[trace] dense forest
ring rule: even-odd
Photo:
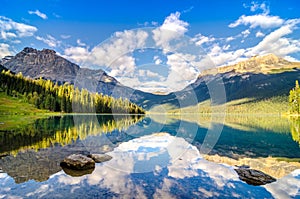
[[[292,114],[300,114],[300,89],[299,84],[297,79],[296,81],[295,86],[296,87],[291,90],[290,89],[289,98],[289,110],[290,108],[289,113]]]
[[[119,98],[119,99],[97,93],[91,93],[85,89],[74,88],[74,85],[67,83],[60,85],[51,81],[40,78],[36,80],[24,77],[21,73],[17,74],[13,74],[9,71],[3,71],[0,74],[0,91],[4,92],[8,95],[15,97],[20,97],[29,103],[34,104],[36,108],[51,110],[49,111],[72,113],[70,112],[83,113],[116,113],[143,114],[144,110],[135,104],[131,103],[126,99]]]

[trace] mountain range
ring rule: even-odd
[[[247,60],[233,65],[209,69],[202,72],[194,82],[181,91],[170,93],[166,95],[148,93],[124,86],[113,77],[109,76],[104,70],[95,70],[81,67],[56,54],[55,50],[43,49],[42,51],[27,47],[14,56],[6,56],[0,62],[1,66],[15,73],[22,72],[23,76],[36,79],[41,77],[61,84],[68,82],[80,88],[86,88],[92,92],[97,92],[116,97],[124,97],[148,110],[154,106],[164,104],[169,104],[175,107],[184,107],[196,104],[210,98],[213,103],[221,104],[233,100],[245,98],[249,98],[262,99],[277,96],[288,95],[289,91],[295,84],[295,80],[300,79],[300,62],[291,62],[271,54],[263,56],[254,56]]]

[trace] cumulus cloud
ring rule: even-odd
[[[248,37],[251,32],[247,29],[248,30],[242,31],[242,33],[240,34],[242,34],[244,38]]]
[[[101,66],[106,66],[115,69],[117,69],[123,61],[129,61],[131,66],[132,59],[128,58],[121,58],[123,57],[137,49],[143,48],[143,47],[148,36],[148,33],[142,30],[136,30],[138,31],[130,30],[126,30],[122,32],[116,32],[113,38],[106,43],[101,44],[101,45],[94,48],[91,53],[91,61],[95,64]],[[125,62],[123,64],[124,65],[129,64]]]
[[[9,18],[2,16],[0,16],[0,26],[1,38],[4,39],[14,38],[27,37],[33,36],[36,31],[38,30],[36,27],[22,23],[16,22]]]
[[[275,28],[281,26],[284,22],[284,20],[277,16],[271,16],[263,14],[256,14],[258,15],[247,16],[243,15],[237,20],[229,25],[230,28],[234,28],[241,25],[250,26],[250,28],[254,28],[259,27],[264,29],[271,28]]]
[[[200,46],[205,43],[210,43],[216,40],[215,39],[215,38],[210,36],[210,37],[205,36],[201,34],[197,34],[196,36],[192,38],[192,41],[195,42],[196,45],[199,46]]]
[[[64,50],[64,57],[73,61],[77,63],[81,63],[86,61],[88,58],[89,52],[87,48],[81,47],[69,47]]]
[[[189,25],[188,23],[179,19],[181,14],[180,12],[175,12],[177,13],[173,13],[165,19],[163,24],[159,27],[152,31],[153,33],[153,38],[155,41],[157,46],[159,46],[165,49],[170,49],[169,42],[172,40],[177,39],[184,35],[188,30],[187,28]]]
[[[0,58],[2,58],[6,56],[12,55],[13,53],[9,50],[10,46],[9,45],[4,43],[0,43]]]
[[[38,10],[34,10],[36,11],[29,11],[27,12],[31,15],[35,15],[45,20],[46,19],[48,18],[46,14],[43,13]]]
[[[256,37],[264,37],[266,35],[260,31],[259,30],[256,34]]]
[[[243,57],[245,52],[246,52],[246,49],[237,49],[239,50],[225,52],[226,49],[220,47],[219,45],[215,44],[208,54],[209,56],[216,66],[220,66],[230,64],[233,62],[239,61],[243,59],[240,58]]]
[[[35,37],[36,39],[43,42],[48,45],[48,46],[53,48],[59,46],[61,43],[62,42],[56,39],[52,36],[51,35],[47,35],[46,38],[38,36]]]

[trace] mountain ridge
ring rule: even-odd
[[[284,69],[291,69],[295,67],[296,67],[300,68],[300,63],[298,62],[291,62],[286,60],[271,53],[270,54],[253,56],[250,58],[246,60],[235,63],[235,64],[218,67],[213,69],[209,69],[202,71],[199,77],[209,75],[223,74],[225,73],[232,72],[237,74],[252,73],[256,73],[254,74],[261,73],[266,74],[275,70]]]
[[[42,77],[59,83],[69,82],[80,88],[85,88],[92,92],[102,93],[117,98],[121,97],[126,98],[148,110],[155,106],[163,104],[169,104],[176,107],[182,107],[194,105],[198,103],[212,98],[213,90],[207,86],[213,82],[224,87],[226,99],[216,100],[216,103],[222,103],[233,100],[247,97],[264,98],[281,95],[287,95],[289,91],[294,85],[296,79],[300,79],[300,62],[291,62],[272,54],[261,56],[254,56],[247,60],[232,65],[220,67],[203,71],[194,82],[182,90],[165,95],[148,93],[124,86],[113,77],[109,76],[102,69],[94,70],[86,68],[81,68],[77,65],[56,54],[56,52],[48,49],[38,50],[26,47],[14,56],[5,57],[0,62],[1,65],[15,73],[21,72],[25,76],[36,78]]]
[[[151,96],[154,94],[147,93],[124,86],[113,77],[109,76],[106,72],[101,69],[96,70],[87,68],[82,68],[78,65],[58,55],[54,50],[46,49],[38,50],[30,47],[26,47],[14,56],[7,56],[0,60],[0,65],[14,73],[22,72],[23,76],[35,79],[40,78],[49,79],[54,82],[58,82],[60,84],[67,82],[75,85],[75,87],[81,88],[85,88],[92,92],[96,92],[115,97],[116,98],[127,98],[134,103],[144,101],[146,96]]]

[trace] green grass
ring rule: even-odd
[[[16,98],[16,97],[7,96],[4,92],[0,92],[0,131],[4,131],[8,130],[17,129],[34,122],[36,119],[41,118],[49,117],[51,115],[55,115],[60,113],[56,113],[45,110],[35,108],[32,104],[27,103],[20,97]]]
[[[279,114],[279,115],[287,113],[289,109],[288,106],[288,96],[277,96],[272,98],[257,100],[258,99],[246,98],[232,101],[228,102],[224,105],[211,105],[210,101],[208,100],[200,103],[195,106],[186,107],[181,109],[174,109],[167,112],[170,114],[185,114],[196,113],[203,114],[220,113],[224,112],[227,114]]]

